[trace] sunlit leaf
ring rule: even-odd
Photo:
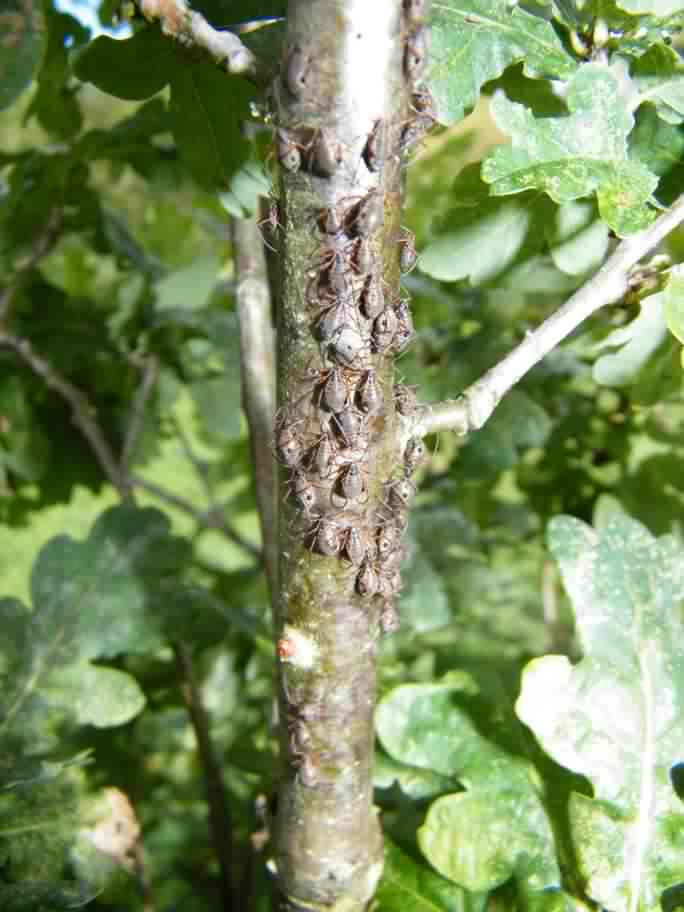
[[[627,153],[627,137],[633,126],[633,116],[621,99],[617,81],[607,68],[596,64],[586,64],[569,83],[566,101],[570,113],[564,117],[535,118],[523,105],[511,103],[499,92],[492,101],[492,112],[498,126],[512,137],[512,145],[497,147],[484,162],[481,174],[498,196],[536,188],[544,190],[557,202],[562,203],[596,192],[601,216],[620,235],[632,233],[650,223],[654,216],[647,204],[658,180],[646,167],[629,159]]]
[[[599,532],[571,517],[556,517],[549,526],[549,543],[573,604],[584,658],[574,666],[563,656],[548,656],[531,661],[525,672],[516,711],[556,761],[590,779],[595,797],[575,796],[569,807],[579,865],[590,896],[603,906],[621,912],[638,908],[650,912],[659,908],[661,890],[677,885],[684,876],[683,855],[684,812],[672,782],[682,760],[684,693],[682,644],[684,640],[680,613],[682,548],[673,538],[654,539],[643,526],[625,515],[615,514]]]
[[[665,319],[670,332],[684,345],[684,267],[677,265],[671,271],[663,295]]]
[[[593,373],[594,379],[600,384],[621,386],[634,381],[641,369],[650,357],[658,348],[666,337],[666,331],[663,293],[657,293],[643,300],[639,315],[630,323],[613,331],[596,347],[598,352],[609,351],[600,355],[594,364]]]
[[[46,38],[44,15],[40,3],[29,0],[4,0],[0,6],[0,111],[8,107],[21,94],[31,81],[44,53]]]

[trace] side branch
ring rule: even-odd
[[[234,32],[213,28],[201,14],[190,9],[185,0],[140,0],[138,6],[147,20],[159,20],[163,33],[185,45],[195,46],[207,51],[218,65],[228,73],[255,78],[257,74],[257,59]]]
[[[422,436],[444,430],[451,430],[464,435],[483,426],[505,394],[510,391],[521,378],[593,313],[622,299],[630,288],[630,269],[684,220],[684,194],[674,204],[647,229],[621,243],[595,276],[570,297],[566,303],[535,330],[528,333],[522,342],[503,359],[463,392],[458,399],[424,406],[411,432],[415,436]]]

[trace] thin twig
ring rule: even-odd
[[[8,332],[0,331],[0,345],[13,349],[34,373],[43,380],[48,387],[58,392],[71,407],[74,424],[79,428],[89,443],[105,475],[122,497],[126,497],[128,489],[113,452],[95,418],[96,410],[85,394],[71,383],[50,365],[48,361],[33,349],[28,339],[18,337]]]
[[[278,543],[277,473],[273,453],[273,431],[275,416],[275,346],[271,299],[262,239],[256,215],[247,220],[231,219],[231,231],[236,277],[236,302],[240,327],[242,400],[250,434],[250,444],[255,476],[256,495],[262,536],[265,568],[272,597],[277,593]]]
[[[146,490],[153,495],[184,512],[191,517],[201,526],[219,531],[227,538],[257,561],[262,561],[262,555],[260,549],[251,542],[245,538],[230,525],[222,514],[220,507],[216,507],[207,511],[200,510],[193,506],[189,501],[169,490],[140,476],[133,474],[127,477],[133,486]]]
[[[28,275],[47,254],[57,241],[62,221],[62,212],[61,208],[54,208],[50,214],[43,230],[37,234],[29,256],[18,268],[11,282],[4,290],[0,296],[0,326],[5,324],[14,301],[23,283]]]
[[[623,241],[597,273],[562,306],[535,330],[528,333],[523,341],[502,360],[463,392],[459,399],[424,406],[411,429],[411,434],[421,436],[443,430],[451,430],[461,434],[482,428],[504,395],[531,369],[593,313],[622,299],[629,289],[630,269],[684,220],[684,194],[676,202],[647,229]]]
[[[185,45],[192,45],[207,51],[217,64],[231,74],[239,74],[253,78],[257,77],[257,58],[243,43],[237,35],[230,31],[216,29],[209,24],[203,15],[191,9],[184,0],[139,0],[138,4],[143,15],[150,21],[159,20],[163,33]]]
[[[209,720],[195,680],[191,652],[184,643],[175,643],[174,648],[176,663],[182,680],[181,691],[196,737],[199,757],[203,772],[209,815],[209,825],[220,871],[221,899],[224,912],[235,912],[236,908],[232,884],[232,862],[233,852],[231,815],[225,792],[221,769],[214,751],[209,730]]]
[[[133,400],[129,421],[122,448],[120,461],[122,473],[127,474],[134,456],[136,446],[141,432],[143,428],[145,412],[148,401],[155,387],[159,371],[159,364],[156,355],[151,354],[145,359],[142,374],[142,378]]]

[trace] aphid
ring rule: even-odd
[[[397,411],[404,417],[410,417],[415,414],[417,407],[417,398],[415,388],[400,383],[395,385],[394,390],[394,398]]]
[[[363,376],[356,390],[356,398],[359,409],[368,415],[376,415],[381,412],[384,404],[384,400],[381,387],[377,380],[377,376],[375,370],[369,369]]]
[[[366,531],[351,525],[347,531],[342,548],[342,555],[346,557],[353,565],[360,565],[366,558],[368,547]]]
[[[413,21],[424,18],[425,13],[425,0],[403,0],[403,10],[405,15],[409,21]]]
[[[334,416],[334,423],[337,430],[345,445],[349,447],[358,447],[361,443],[367,432],[366,419],[362,413],[349,405]]]
[[[365,195],[353,209],[353,214],[351,217],[350,225],[355,236],[365,238],[378,228],[382,222],[383,218],[383,212],[379,195],[379,191],[374,189]]]
[[[397,549],[399,542],[399,531],[395,525],[391,523],[386,523],[378,528],[376,539],[377,560],[382,563],[389,560]]]
[[[299,146],[293,140],[290,133],[283,128],[278,128],[276,132],[276,151],[279,162],[284,169],[292,173],[297,172],[301,166],[302,158]]]
[[[379,353],[386,351],[392,343],[398,324],[396,313],[390,306],[386,306],[380,314],[374,320],[372,333],[374,350]]]
[[[347,502],[355,503],[361,499],[366,492],[366,487],[361,467],[358,462],[351,462],[341,470],[337,486],[341,494]]]
[[[354,265],[358,274],[365,275],[372,272],[375,262],[374,250],[372,243],[369,238],[358,238],[357,241],[354,259]]]
[[[290,483],[295,499],[307,514],[316,505],[317,497],[315,487],[306,477],[301,471],[294,469]]]
[[[336,334],[330,343],[328,347],[330,354],[334,361],[344,367],[353,367],[361,354],[368,349],[368,345],[357,330],[349,326],[343,326]]]
[[[313,739],[310,731],[304,720],[295,715],[294,718],[290,718],[289,722],[290,736],[290,745],[292,753],[296,756],[302,756],[312,745]]]
[[[369,171],[376,172],[381,171],[385,161],[386,151],[386,133],[385,124],[383,119],[378,119],[375,122],[368,136],[362,155],[367,167]]]
[[[399,262],[401,273],[410,273],[415,266],[417,261],[417,255],[415,247],[415,235],[407,229],[403,228],[400,235],[399,242]]]
[[[331,343],[343,329],[359,323],[358,315],[354,307],[349,301],[334,299],[329,299],[328,304],[315,323],[313,329],[314,336],[322,343]]]
[[[377,275],[371,274],[365,282],[360,298],[360,303],[363,313],[368,319],[373,320],[377,318],[382,312],[385,306],[383,289],[381,280]]]
[[[401,299],[395,306],[395,311],[397,318],[397,328],[392,343],[393,350],[397,353],[404,351],[414,337],[414,325],[408,301]]]
[[[342,534],[338,523],[331,519],[326,517],[322,517],[318,524],[314,541],[316,550],[322,555],[331,556],[335,556],[339,554],[342,546]]]
[[[276,440],[276,448],[278,456],[288,468],[293,468],[301,461],[304,447],[301,439],[297,433],[294,427],[290,425],[282,427],[277,433]]]
[[[412,437],[409,440],[404,451],[404,465],[405,471],[410,475],[426,457],[427,451],[424,441],[419,437]]]
[[[335,455],[335,448],[330,433],[325,431],[313,451],[313,457],[310,463],[311,466],[321,478],[328,478],[330,477]]]
[[[383,605],[379,614],[378,622],[381,634],[388,635],[398,631],[400,627],[400,616],[393,602],[388,600]]]
[[[307,75],[309,67],[309,59],[302,49],[299,45],[294,45],[290,50],[288,54],[285,70],[285,83],[291,94],[295,97],[299,97],[306,87]]]
[[[411,31],[407,38],[406,45],[404,51],[404,74],[407,80],[412,81],[416,81],[422,73],[426,60],[429,41],[429,34],[428,30],[425,26],[419,25]]]
[[[348,397],[348,390],[342,372],[339,368],[333,368],[323,386],[321,398],[322,403],[329,411],[336,412],[340,412],[345,407]]]
[[[407,478],[403,478],[391,484],[388,491],[388,500],[391,508],[395,510],[404,510],[409,504],[415,493],[415,487],[411,481]]]
[[[327,178],[332,177],[338,169],[343,159],[342,144],[335,140],[329,129],[321,128],[313,143],[313,147],[309,159],[311,169],[320,176]]]
[[[320,229],[326,234],[333,236],[342,233],[343,227],[338,215],[337,210],[335,206],[323,208],[319,213],[318,222]]]
[[[378,587],[378,575],[366,558],[363,563],[357,576],[355,582],[356,591],[363,597],[372,597],[377,593]]]

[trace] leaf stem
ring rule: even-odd
[[[536,329],[527,333],[523,341],[497,364],[464,391],[458,399],[423,406],[411,430],[412,434],[422,436],[444,430],[450,430],[464,435],[483,426],[505,394],[533,367],[570,334],[587,318],[598,310],[620,300],[629,290],[630,269],[684,220],[684,194],[648,228],[622,242],[595,275],[578,290],[553,314]]]

